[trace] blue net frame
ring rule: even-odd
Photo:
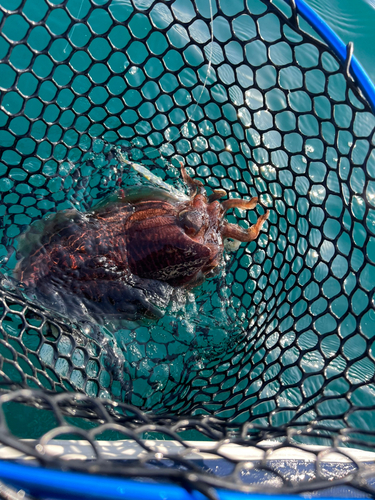
[[[52,1],[1,0],[0,76],[0,164],[2,280],[1,284],[0,369],[5,393],[20,386],[56,392],[73,391],[135,405],[153,415],[184,415],[188,420],[212,415],[233,428],[246,422],[284,435],[289,427],[339,433],[357,429],[352,443],[363,445],[373,438],[375,353],[374,348],[375,216],[374,87],[354,56],[303,0],[288,3],[262,0],[206,2],[156,2],[149,0],[128,2]],[[192,174],[212,189],[224,189],[230,197],[259,196],[258,215],[270,208],[271,216],[257,242],[239,248],[227,261],[222,276],[209,282],[196,300],[200,321],[193,321],[193,336],[172,313],[152,327],[125,328],[108,338],[98,326],[75,323],[44,310],[26,298],[12,278],[19,236],[32,223],[63,209],[88,210],[125,179],[113,146],[169,183],[178,183],[178,161],[184,161]],[[246,228],[254,217],[237,211],[234,217]],[[219,324],[210,323],[219,310],[224,312]],[[35,405],[39,397],[31,390],[29,403]],[[258,443],[265,436],[258,430]]]

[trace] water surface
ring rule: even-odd
[[[354,44],[354,54],[369,75],[373,82],[375,82],[375,67],[374,63],[375,59],[375,0],[305,0],[327,23],[346,44],[352,41]]]

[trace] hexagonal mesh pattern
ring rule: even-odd
[[[274,495],[295,495],[303,492],[327,498],[375,498],[373,463],[373,433],[351,429],[333,429],[320,423],[300,424],[292,428],[271,428],[247,423],[237,426],[210,416],[200,417],[159,416],[144,413],[133,406],[74,393],[50,394],[28,389],[0,395],[0,413],[2,420],[0,435],[0,457],[23,464],[9,477],[9,466],[13,469],[14,464],[0,460],[0,478],[14,487],[22,488],[34,498],[56,498],[56,483],[61,495],[73,499],[80,498],[78,480],[85,485],[85,496],[89,499],[95,498],[102,484],[100,476],[106,476],[105,493],[109,499],[131,486],[133,498],[158,498],[161,494],[167,499],[198,492],[210,500],[225,498],[225,490]],[[43,427],[34,426],[29,433],[25,432],[29,420],[45,422]],[[68,471],[91,474],[91,477],[69,475]],[[95,486],[95,494],[86,487],[91,480]],[[14,498],[15,494],[6,496],[0,482],[0,491],[4,498]],[[171,483],[186,488],[187,492],[170,487]],[[195,436],[195,441],[186,441],[187,432]],[[25,466],[32,461],[33,476],[30,481],[30,467]],[[127,478],[135,479],[134,484],[123,481]],[[56,477],[56,469],[64,472]],[[153,491],[147,488],[151,482]],[[48,475],[53,469],[53,478]]]
[[[375,117],[329,49],[293,23],[286,5],[277,2],[286,15],[267,0],[223,0],[219,3],[183,0],[162,3],[150,0],[114,1],[1,0],[0,68],[1,104],[0,114],[2,223],[1,248],[4,272],[9,274],[15,263],[17,236],[34,221],[51,212],[73,207],[85,211],[119,184],[130,181],[111,145],[116,144],[132,159],[142,163],[166,181],[178,183],[177,162],[182,159],[209,188],[223,188],[230,197],[259,196],[262,211],[269,207],[271,215],[259,238],[230,256],[220,277],[206,282],[182,313],[170,311],[155,325],[120,329],[103,342],[104,334],[98,330],[86,337],[99,351],[71,340],[80,327],[57,325],[54,339],[43,328],[51,323],[42,311],[37,312],[42,322],[38,329],[27,316],[31,304],[17,296],[4,289],[1,340],[7,364],[28,384],[43,374],[54,389],[65,382],[92,395],[107,395],[155,412],[208,413],[242,422],[249,419],[272,424],[318,419],[345,426],[372,427],[375,370],[373,344],[375,321],[373,298],[375,271],[375,158],[373,137]],[[255,215],[236,212],[235,219],[245,226],[255,221]],[[28,353],[30,376],[19,369],[25,346]],[[25,343],[30,331],[36,331],[35,343]],[[114,360],[107,371],[102,357]]]

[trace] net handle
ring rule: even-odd
[[[308,22],[331,48],[344,67],[346,67],[348,61],[347,57],[348,52],[347,47],[339,37],[317,13],[303,0],[285,0],[292,8],[294,2],[298,12],[304,20]],[[362,66],[353,54],[347,71],[355,78],[356,83],[367,100],[374,114],[375,114],[375,87],[373,83]]]

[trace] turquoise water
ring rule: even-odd
[[[354,42],[354,53],[374,83],[375,81],[375,32],[374,28],[375,24],[375,0],[305,0],[327,23],[346,44],[350,42]]]

